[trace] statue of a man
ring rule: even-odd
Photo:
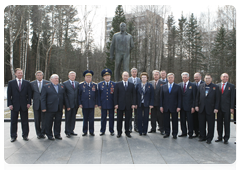
[[[115,54],[115,69],[114,74],[115,80],[116,82],[120,81],[119,78],[120,74],[121,64],[123,61],[123,71],[125,71],[129,72],[129,68],[130,52],[131,49],[134,48],[134,45],[132,36],[126,32],[126,24],[122,22],[121,24],[120,22],[120,32],[115,33],[113,36],[111,45],[110,50],[110,59],[114,59],[114,52]]]

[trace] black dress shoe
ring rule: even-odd
[[[236,141],[233,143],[236,144]]]
[[[228,143],[227,139],[225,142],[224,140],[224,144],[228,144]]]
[[[55,139],[62,140],[62,137],[60,136],[55,136]]]
[[[100,133],[100,136],[102,136],[106,133]]]
[[[28,137],[23,137],[23,140],[28,141],[29,140]]]
[[[162,132],[161,131],[161,135],[164,135],[166,133]]]
[[[49,140],[55,140],[55,138],[53,137],[48,137]]]
[[[83,133],[82,136],[86,136],[87,134],[88,133]]]
[[[139,133],[140,136],[142,136],[142,133]]]
[[[198,140],[201,141],[199,142],[205,141],[207,140],[202,138]]]
[[[143,133],[144,136],[146,136],[146,133]]]
[[[41,139],[41,136],[39,135],[36,136],[38,137],[36,138]]]
[[[72,136],[70,134],[66,134],[66,137],[70,138]]]
[[[173,136],[173,139],[177,139],[177,136]]]
[[[191,137],[195,138],[199,136],[198,135],[194,135]]]
[[[45,139],[46,138],[44,134],[43,133],[40,137],[43,139]]]
[[[211,144],[211,141],[208,141],[205,143],[210,144]]]
[[[114,136],[114,132],[110,134],[112,135],[110,136]]]
[[[130,133],[132,133],[132,130],[129,130]]]
[[[71,135],[76,136],[79,134],[77,134],[73,132],[74,133],[69,134]]]
[[[147,133],[156,133],[156,131],[155,130],[151,130]]]
[[[190,134],[189,139],[193,139],[193,136],[191,135]]]
[[[12,142],[16,141],[16,138],[11,138],[11,142]]]
[[[168,138],[170,136],[165,134],[163,137],[164,138]]]
[[[180,134],[182,135],[178,135],[178,137],[186,137],[188,135],[186,134]]]
[[[95,136],[95,134],[94,133],[90,133],[91,136]]]
[[[131,135],[130,134],[126,134],[127,137],[131,138]]]
[[[218,139],[216,140],[214,141],[216,142],[222,142],[222,139]]]
[[[138,129],[134,129],[135,132],[139,132]]]
[[[117,138],[120,138],[121,136],[121,134],[119,134],[118,133]]]

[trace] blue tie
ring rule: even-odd
[[[170,84],[169,90],[169,94],[170,92],[171,94],[172,84]]]

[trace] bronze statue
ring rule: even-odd
[[[122,61],[123,63],[123,71],[125,71],[129,72],[129,68],[130,52],[133,47],[134,49],[134,45],[132,36],[126,32],[126,24],[122,22],[121,24],[120,22],[120,32],[115,33],[113,36],[111,45],[110,50],[110,59],[114,60],[114,52],[115,54],[115,69],[114,73],[115,81],[117,82],[119,81],[121,65]]]

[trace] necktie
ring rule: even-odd
[[[198,87],[198,83],[196,83],[197,88]]]
[[[169,94],[170,92],[171,94],[172,84],[170,84],[169,90]]]
[[[125,81],[125,92],[127,90],[127,86]]]
[[[57,93],[58,93],[58,85],[54,85],[55,88]]]
[[[21,91],[21,80],[19,80],[19,91]]]
[[[186,84],[185,82],[183,90],[185,94],[186,88]]]
[[[39,81],[39,88],[38,86],[39,89],[40,94],[41,92],[41,81]]]
[[[135,86],[136,81],[134,78],[134,84]]]
[[[224,85],[223,83],[221,91],[223,95],[224,89],[225,83]]]
[[[154,89],[156,89],[157,81],[155,81],[155,84]]]
[[[74,81],[72,81],[72,85],[74,89],[75,88],[74,85]]]
[[[107,83],[107,88],[108,86],[108,81]]]

